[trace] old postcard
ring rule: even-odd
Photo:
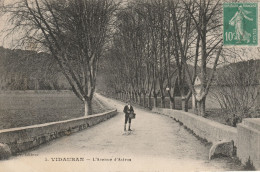
[[[260,170],[260,91],[259,0],[254,0],[145,0],[0,0],[0,172],[48,172],[123,171],[153,172],[178,171],[243,171]]]

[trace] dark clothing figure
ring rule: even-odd
[[[125,118],[124,131],[126,131],[126,126],[127,122],[129,122],[129,126],[128,130],[131,131],[133,130],[130,129],[131,125],[131,118],[129,118],[130,113],[133,113],[134,111],[132,106],[128,104],[128,105],[125,106],[123,111],[125,114]]]

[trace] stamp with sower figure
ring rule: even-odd
[[[224,45],[247,45],[251,46],[258,45],[258,3],[224,3],[223,6],[223,41]]]

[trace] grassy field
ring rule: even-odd
[[[81,117],[84,115],[84,106],[80,100],[71,92],[67,91],[63,91],[59,92],[55,91],[43,91],[39,92],[31,91],[10,91],[6,92],[0,92],[0,129],[12,128],[44,123],[57,121]],[[94,98],[93,103],[93,110],[94,114],[103,112],[109,109],[108,107],[104,107],[99,101]]]

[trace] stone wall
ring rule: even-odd
[[[242,123],[238,124],[237,128],[232,127],[215,122],[194,114],[182,111],[174,110],[170,109],[154,108],[153,111],[170,117],[180,122],[192,131],[201,138],[203,138],[212,143],[216,145],[223,142],[225,143],[234,142],[237,152],[237,156],[241,161],[244,165],[248,161],[249,157],[251,162],[257,170],[260,170],[260,118],[251,118],[243,119]]]
[[[163,114],[175,119],[175,120],[180,121],[184,125],[191,130],[197,135],[202,138],[207,140],[209,142],[216,143],[214,142],[225,141],[234,141],[235,146],[237,143],[237,132],[236,128],[221,124],[217,122],[215,122],[194,114],[182,111],[167,109],[158,108],[154,108],[153,111],[156,112]]]
[[[250,119],[244,119],[242,123],[237,126],[238,133],[237,157],[238,156],[244,164],[249,160],[249,156],[250,158],[250,160],[257,169],[260,169],[260,118],[252,118]]]
[[[13,155],[19,152],[24,151],[42,144],[52,140],[56,138],[61,137],[65,135],[69,135],[72,133],[77,132],[97,124],[106,120],[116,115],[118,110],[114,110],[99,114],[83,117],[62,121],[48,123],[18,128],[0,130],[0,143],[3,143],[9,146],[11,151]]]

